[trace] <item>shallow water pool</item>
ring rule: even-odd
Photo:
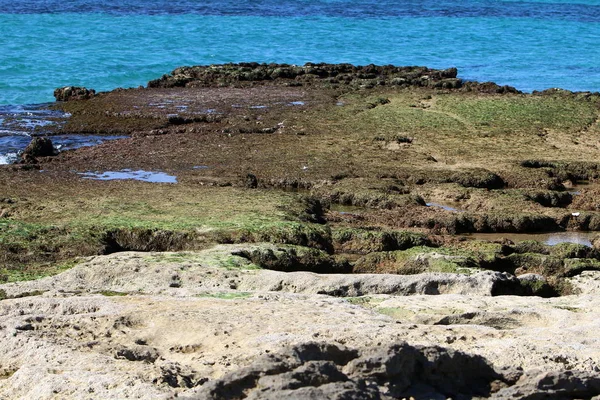
[[[103,180],[135,180],[154,183],[170,183],[172,184],[177,183],[177,177],[160,171],[156,172],[151,171],[123,169],[118,171],[90,172],[79,173],[84,179]]]
[[[534,234],[518,233],[479,233],[464,235],[466,237],[472,239],[490,241],[505,239],[508,239],[516,243],[528,240],[538,241],[551,246],[563,243],[571,243],[580,244],[588,247],[592,247],[592,241],[595,237],[600,235],[600,232],[579,232],[569,231],[567,232],[535,233]]]

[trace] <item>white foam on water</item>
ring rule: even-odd
[[[18,157],[16,153],[9,153],[5,154],[0,154],[0,165],[5,165],[10,164],[16,161]]]

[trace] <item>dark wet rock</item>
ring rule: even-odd
[[[483,93],[500,94],[508,94],[506,93],[518,94],[523,93],[512,86],[505,85],[501,86],[493,82],[464,82],[462,86],[462,90],[467,91],[474,91]]]
[[[173,115],[168,117],[168,123],[172,125],[180,125],[196,123],[211,123],[220,122],[222,118],[220,115],[208,114],[203,115],[195,116],[192,117],[188,116]]]
[[[456,67],[443,70],[436,70],[423,67],[412,67],[380,66],[371,65],[363,66],[356,66],[349,64],[318,64],[308,63],[303,66],[280,64],[241,63],[239,64],[230,64],[203,66],[181,67],[176,69],[170,74],[149,82],[147,87],[154,88],[161,87],[165,88],[174,87],[201,87],[218,85],[233,86],[242,86],[250,83],[273,82],[291,86],[313,85],[317,84],[326,86],[337,85],[356,87],[371,87],[382,85],[432,87],[451,89],[461,87],[463,81],[458,79]]]
[[[34,137],[22,153],[21,156],[22,161],[26,163],[37,163],[37,157],[46,157],[58,155],[58,151],[54,147],[52,142],[49,138],[45,137]]]
[[[541,274],[545,276],[558,275],[563,268],[563,261],[561,258],[535,253],[527,253],[519,254],[515,253],[507,257],[506,261],[511,264],[516,274],[535,273]]]
[[[84,100],[89,99],[94,97],[96,93],[94,89],[89,89],[82,87],[67,86],[65,87],[55,89],[54,94],[56,101],[65,101]]]
[[[364,399],[401,398],[426,394],[428,398],[470,398],[474,396],[490,396],[493,386],[512,384],[520,375],[499,373],[482,357],[434,346],[430,347],[413,346],[403,343],[389,345],[359,351],[325,343],[307,343],[285,349],[281,354],[263,356],[249,366],[229,374],[220,379],[208,382],[188,399],[279,399],[283,398],[304,399]]]
[[[600,213],[596,212],[581,212],[578,216],[574,216],[570,213],[566,215],[566,225],[570,229],[578,231],[596,231],[600,230]]]
[[[250,173],[246,175],[245,180],[245,187],[252,189],[254,189],[258,187],[258,181],[257,177],[253,174],[250,174]]]
[[[278,207],[285,212],[293,219],[297,219],[303,222],[306,222],[322,224],[326,223],[326,219],[324,217],[325,210],[320,200],[314,197],[308,196],[302,196],[299,201],[283,206]]]
[[[537,214],[520,214],[496,212],[495,213],[479,214],[464,212],[466,213],[455,213],[451,215],[440,215],[435,218],[422,219],[419,215],[410,216],[410,218],[397,218],[405,226],[416,226],[423,227],[437,231],[453,233],[467,233],[480,232],[485,233],[493,232],[497,233],[508,232],[522,233],[533,232],[544,232],[561,231],[564,227],[556,219],[549,216]]]

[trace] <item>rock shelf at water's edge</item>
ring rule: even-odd
[[[598,181],[600,177],[600,95],[556,90],[527,94],[491,83],[462,82],[455,69],[433,70],[422,67],[366,66],[311,64],[303,66],[245,63],[179,68],[141,88],[98,93],[82,87],[56,90],[61,101],[52,106],[70,117],[52,133],[124,136],[95,146],[45,154],[28,152],[22,163],[0,166],[0,311],[3,315],[0,396],[12,398],[171,398],[340,398],[389,399],[398,398],[591,398],[599,395],[600,345],[596,337],[600,268]],[[544,243],[537,234],[561,233],[559,243]],[[571,232],[585,232],[585,242],[573,243]]]

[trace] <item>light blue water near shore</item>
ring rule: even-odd
[[[142,85],[179,66],[246,61],[297,63],[316,62],[367,64],[423,65],[438,68],[457,67],[461,78],[509,84],[526,91],[556,87],[580,91],[600,91],[600,3],[596,0],[580,0],[573,2],[562,0],[511,1],[485,0],[380,0],[282,0],[195,1],[189,0],[129,0],[94,2],[86,0],[61,1],[53,0],[0,1],[0,104],[25,104],[52,101],[53,88],[66,85],[81,85],[101,90]]]

